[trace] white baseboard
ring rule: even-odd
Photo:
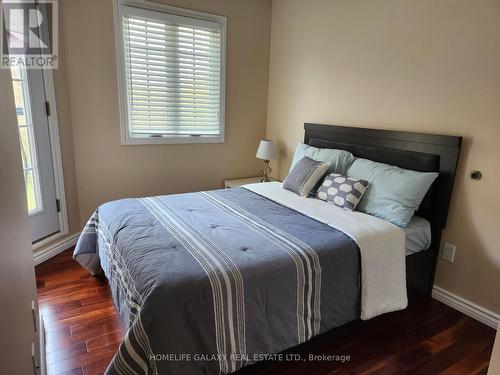
[[[469,316],[495,329],[497,329],[500,319],[500,315],[486,309],[463,298],[440,287],[433,285],[432,297],[437,300]]]
[[[81,233],[77,233],[65,239],[55,243],[52,245],[40,251],[35,252],[33,257],[35,266],[47,260],[68,249],[75,245]]]

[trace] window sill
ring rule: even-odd
[[[163,144],[209,144],[224,143],[225,141],[224,134],[219,136],[179,136],[157,137],[131,137],[125,136],[122,140],[121,145],[140,145]]]

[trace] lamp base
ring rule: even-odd
[[[269,165],[270,160],[264,160],[264,165],[261,169],[261,173],[263,174],[263,179],[262,177],[261,182],[270,182],[269,175],[270,174],[272,170],[270,166]]]

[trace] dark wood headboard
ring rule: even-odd
[[[343,149],[351,152],[355,156],[422,172],[439,172],[439,176],[431,188],[432,196],[426,197],[427,202],[422,204],[424,211],[419,213],[433,223],[445,228],[462,139],[463,137],[394,131],[305,123],[305,132],[304,143],[317,147]]]
[[[432,244],[428,251],[424,251],[407,257],[407,282],[409,295],[416,294],[430,295],[432,287],[442,231],[446,225],[449,207],[462,140],[462,137],[363,128],[306,123],[304,127],[305,131],[304,143],[316,147],[342,149],[350,152],[355,156],[422,172],[439,172],[439,176],[433,184],[423,201],[417,214],[430,221],[432,233]]]

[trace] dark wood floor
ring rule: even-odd
[[[366,322],[357,321],[338,328],[297,348],[293,352],[301,355],[301,361],[259,364],[240,370],[239,375],[260,373],[266,375],[283,374],[402,374],[486,374],[495,334],[494,330],[434,300],[410,306],[404,311],[384,315]],[[117,348],[123,334],[123,330],[112,303],[106,281],[92,277],[72,259],[71,252],[67,251],[36,267],[36,272],[40,309],[46,322],[49,375],[64,374],[102,374]],[[318,360],[308,361],[310,353],[317,354],[332,354],[350,356],[344,363]]]

